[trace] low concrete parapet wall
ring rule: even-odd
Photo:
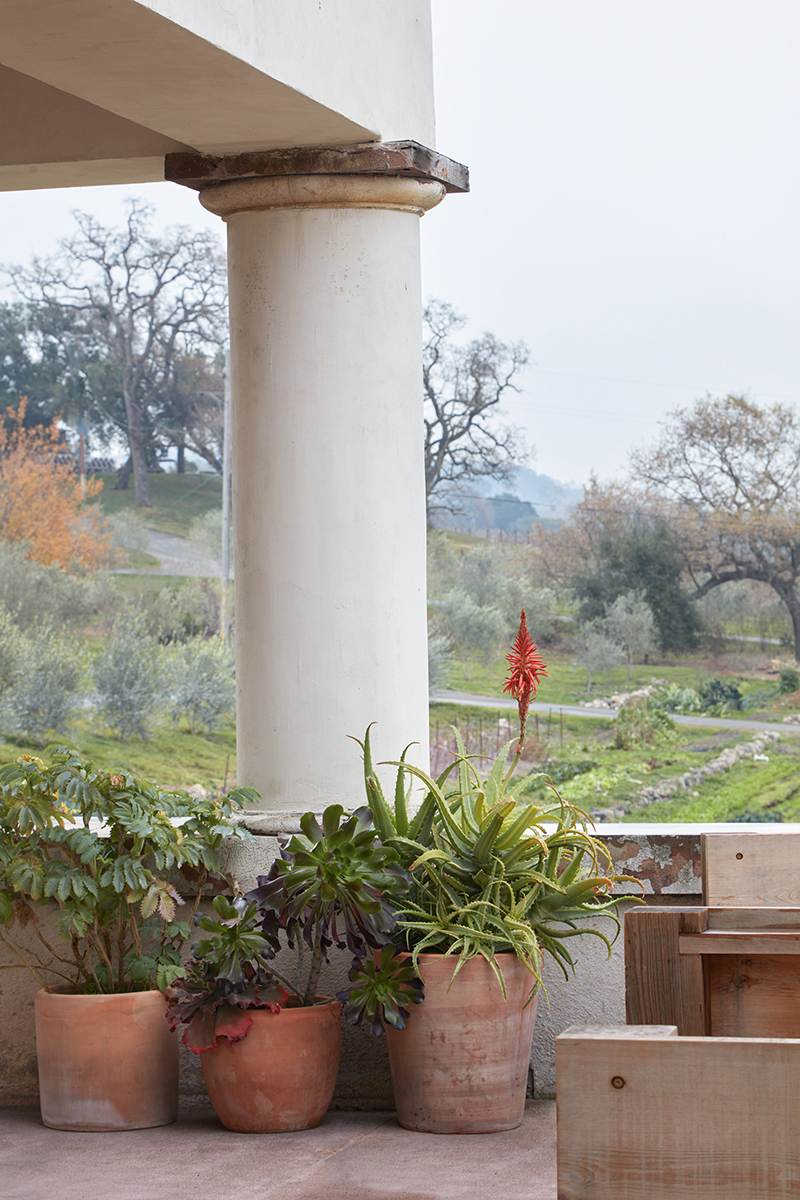
[[[531,1091],[539,1097],[555,1095],[555,1037],[572,1025],[612,1026],[625,1024],[624,954],[621,936],[613,943],[610,958],[605,944],[595,936],[571,940],[570,949],[576,962],[575,973],[567,981],[551,960],[544,967],[545,996],[540,1000],[533,1042]],[[775,826],[710,825],[603,825],[598,828],[597,837],[607,846],[617,873],[632,876],[632,882],[617,885],[624,911],[643,893],[648,905],[700,905],[702,897],[701,834],[705,832],[776,832]],[[0,1105],[34,1104],[38,1101],[33,1010],[36,983],[25,970],[0,970]],[[341,1069],[334,1101],[335,1107],[366,1110],[391,1109],[393,1104],[385,1045],[362,1029],[344,1025]],[[237,844],[226,866],[243,891],[254,885],[256,876],[266,872],[278,851],[278,820],[273,814],[246,814],[244,822],[254,834],[254,841]],[[188,1105],[207,1104],[198,1058],[185,1052],[182,1061],[181,1095]],[[349,954],[334,951],[321,979],[321,990],[330,995],[344,986],[350,962]],[[613,935],[613,925],[599,917],[591,925]],[[12,964],[11,956],[0,946],[0,964]],[[55,926],[55,911],[42,914],[45,923]],[[295,832],[294,823],[283,817],[285,832]],[[784,825],[781,832],[800,832],[800,826]]]

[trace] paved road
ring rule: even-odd
[[[789,725],[781,723],[719,717],[674,714],[672,718],[678,725],[767,732],[772,731],[789,735],[800,736],[800,725]],[[431,694],[431,699],[435,701],[465,704],[477,707],[517,710],[517,702],[504,698],[478,696],[463,692],[442,690]],[[531,712],[559,714],[593,719],[614,719],[618,710],[614,708],[587,708],[575,705],[557,705],[535,702],[530,705]]]
[[[182,537],[148,529],[148,552],[159,560],[159,566],[151,568],[127,568],[115,573],[124,574],[160,575],[209,577],[219,577],[221,567],[211,554]]]

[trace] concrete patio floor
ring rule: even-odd
[[[218,1200],[223,1195],[242,1200],[417,1200],[555,1200],[557,1194],[555,1101],[531,1101],[520,1129],[492,1135],[449,1136],[412,1133],[400,1128],[393,1114],[330,1112],[317,1130],[277,1135],[243,1135],[230,1133],[208,1112],[183,1114],[175,1125],[147,1131],[90,1134],[55,1131],[42,1126],[37,1109],[7,1109],[0,1111],[0,1195],[10,1200],[156,1200],[161,1197],[185,1196],[195,1200]]]

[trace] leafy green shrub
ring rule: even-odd
[[[116,616],[107,649],[97,658],[94,668],[94,680],[96,691],[96,711],[101,721],[111,728],[121,741],[134,734],[144,739],[157,719],[165,696],[165,671],[157,640],[148,633],[145,615],[129,607]]]
[[[698,692],[690,687],[682,687],[674,684],[660,690],[649,698],[649,706],[651,710],[660,710],[667,713],[679,713],[684,714],[699,713],[704,711],[704,704]]]
[[[497,651],[505,632],[505,622],[502,613],[493,605],[479,605],[465,590],[456,588],[449,592],[442,600],[437,602],[437,623],[443,635],[447,637],[455,653],[461,660],[466,678],[471,679],[474,662],[479,659],[485,664],[489,663]]]
[[[576,642],[576,650],[575,665],[582,667],[587,673],[587,694],[591,693],[594,676],[607,670],[610,677],[614,667],[625,660],[625,650],[607,634],[601,622],[588,622],[581,625]]]
[[[779,694],[784,695],[790,694],[800,689],[800,672],[796,669],[792,667],[785,667],[780,670],[779,677]]]
[[[148,552],[150,543],[149,532],[139,511],[133,508],[126,508],[110,516],[106,519],[111,528],[115,544],[123,550],[144,553]]]
[[[215,564],[221,564],[223,532],[222,525],[222,507],[210,510],[194,519],[191,524],[189,534],[189,541],[212,560]]]
[[[236,789],[219,803],[162,791],[154,782],[123,772],[100,771],[68,747],[53,747],[50,766],[26,755],[0,770],[0,941],[33,973],[42,987],[52,990],[44,974],[74,985],[86,993],[117,993],[165,987],[181,973],[181,950],[190,932],[190,921],[176,920],[176,906],[184,903],[176,888],[175,870],[189,869],[197,911],[206,883],[220,884],[218,847],[225,838],[249,839],[250,835],[227,822],[232,810],[256,797],[250,789]],[[11,931],[14,924],[35,926],[39,940],[53,957],[47,966],[14,944]],[[35,907],[57,902],[59,909],[58,930],[66,945],[59,951],[43,935]]]
[[[192,735],[201,729],[209,733],[219,728],[232,717],[235,706],[235,668],[233,651],[230,644],[223,644],[216,638],[208,640],[198,637],[187,643],[177,646],[172,652],[172,679],[171,696],[172,718],[176,723],[183,716],[187,717]]]
[[[24,645],[22,633],[5,608],[0,607],[0,721],[4,720],[4,705],[5,699],[18,677],[24,651]]]
[[[722,711],[740,710],[742,706],[742,695],[738,687],[734,684],[725,684],[718,678],[712,680],[698,691],[702,702],[706,710],[715,709]]]
[[[675,724],[663,710],[658,708],[651,709],[645,697],[621,708],[614,723],[614,735],[612,744],[615,749],[627,750],[637,746],[646,746],[675,740],[676,736]]]
[[[85,652],[68,637],[60,636],[48,625],[22,634],[5,613],[0,623],[0,725],[7,733],[21,736],[43,748],[53,733],[64,734],[69,728],[72,715],[86,688],[87,678],[87,662]]]

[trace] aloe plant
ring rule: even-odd
[[[605,847],[589,835],[587,814],[563,801],[553,787],[553,803],[536,804],[522,798],[530,778],[513,778],[508,762],[514,742],[508,742],[482,779],[455,729],[457,755],[438,780],[402,759],[388,764],[397,768],[394,804],[387,802],[372,761],[368,730],[362,743],[367,799],[385,845],[393,848],[414,879],[410,897],[399,909],[397,936],[411,952],[415,968],[420,952],[433,951],[456,956],[455,976],[468,959],[480,955],[488,961],[506,993],[497,954],[513,952],[531,972],[534,990],[540,983],[542,951],[550,953],[567,976],[574,963],[564,941],[584,933],[600,938],[611,950],[611,940],[603,931],[579,924],[602,913],[619,932],[617,902],[611,893],[616,877]],[[409,779],[422,781],[426,792],[418,811],[411,816]]]

